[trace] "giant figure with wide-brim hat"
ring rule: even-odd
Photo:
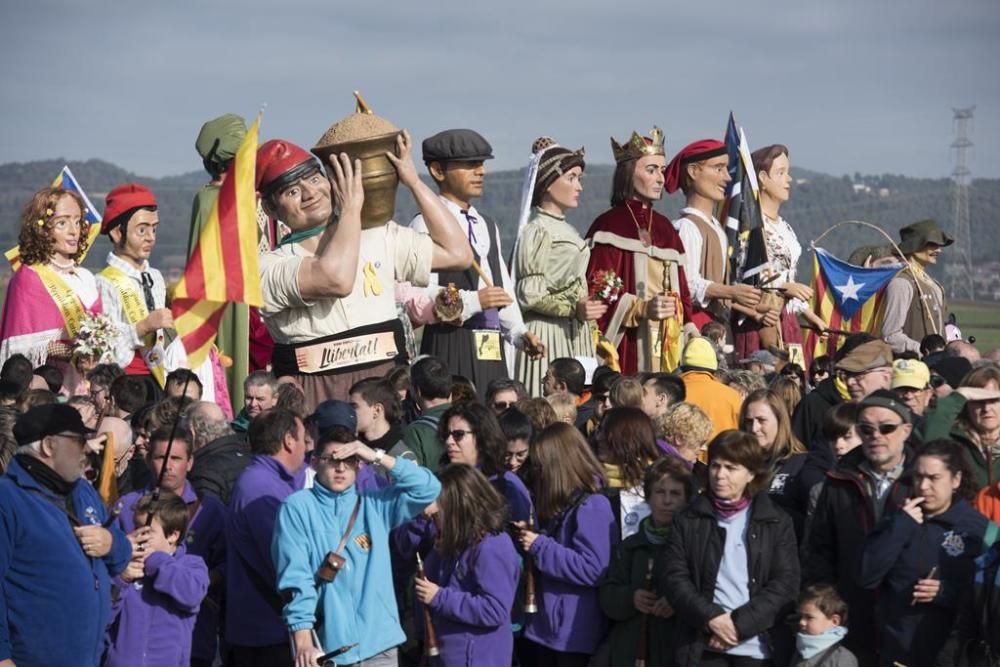
[[[592,288],[610,271],[623,282],[623,294],[598,321],[598,326],[608,340],[617,347],[622,373],[627,375],[642,371],[674,370],[679,359],[682,345],[678,332],[670,333],[670,324],[680,324],[679,320],[689,321],[692,306],[685,270],[685,250],[679,235],[669,219],[653,209],[654,203],[663,197],[665,164],[664,133],[654,126],[649,138],[634,132],[624,144],[611,140],[616,167],[612,189],[611,208],[600,215],[585,235],[591,241],[592,249],[587,275]]]
[[[928,219],[914,223],[901,229],[899,248],[907,260],[907,266],[892,279],[886,288],[882,324],[882,336],[892,347],[895,353],[920,352],[920,342],[926,336],[932,334],[943,334],[946,299],[944,287],[927,273],[927,268],[937,263],[941,250],[952,244],[953,240],[940,229],[936,221]]]
[[[311,152],[327,159],[329,179],[322,173],[319,159],[293,143],[278,139],[263,143],[258,150],[256,170],[257,186],[265,211],[291,229],[275,250],[260,255],[261,284],[264,304],[259,311],[275,344],[272,360],[273,373],[295,377],[312,406],[331,398],[345,399],[349,388],[360,379],[384,375],[393,365],[406,362],[404,333],[395,308],[394,281],[426,286],[432,269],[466,269],[471,259],[462,234],[432,191],[419,179],[411,155],[410,135],[361,107],[359,99],[359,111],[331,126]],[[427,223],[428,233],[417,233],[390,220],[396,178],[410,190]],[[383,147],[372,153],[372,142]]]

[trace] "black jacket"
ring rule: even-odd
[[[828,410],[844,401],[837,390],[835,383],[835,378],[831,377],[820,382],[814,390],[807,394],[797,406],[792,417],[792,426],[794,434],[809,450],[822,446],[825,441],[822,434],[822,427],[824,416]]]
[[[725,541],[725,529],[719,526],[710,499],[703,493],[697,497],[674,520],[666,546],[665,565],[658,582],[676,613],[676,649],[673,663],[681,667],[698,665],[709,638],[708,621],[727,611],[713,601],[716,582],[720,568]],[[800,578],[795,535],[791,519],[773,503],[766,493],[759,493],[752,502],[747,531],[750,602],[730,612],[741,641],[758,635],[774,650],[769,631],[781,622],[798,594]],[[776,664],[786,664],[788,656],[773,655]]]
[[[874,655],[878,644],[875,623],[875,593],[860,586],[860,569],[866,540],[876,527],[875,508],[859,466],[864,460],[863,446],[859,446],[843,456],[827,474],[810,526],[804,572],[804,582],[834,584],[849,606],[848,625],[850,629],[844,645],[857,655]],[[911,494],[914,452],[906,446],[903,473],[891,487],[886,498],[882,518],[893,515]]]
[[[977,559],[973,585],[965,589],[959,603],[958,612],[951,634],[936,663],[937,667],[994,667],[1000,663],[1000,544],[995,546]],[[993,664],[986,658],[992,653]]]
[[[228,506],[233,488],[239,476],[250,463],[252,455],[245,433],[234,433],[217,439],[195,451],[193,467],[187,477],[200,497],[207,495],[214,496]]]

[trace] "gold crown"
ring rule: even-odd
[[[647,155],[665,155],[665,139],[663,131],[654,125],[650,133],[651,143],[634,131],[625,146],[620,144],[612,137],[611,142],[614,158],[617,163],[633,159],[638,159]]]

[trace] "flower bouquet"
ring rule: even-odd
[[[78,331],[73,342],[72,352],[74,359],[88,358],[94,360],[95,363],[104,363],[110,360],[118,334],[117,328],[109,317],[103,314],[88,314],[82,320]]]
[[[461,326],[463,320],[462,315],[464,306],[458,289],[454,283],[449,283],[445,289],[440,290],[434,300],[433,311],[439,322],[456,326]]]
[[[616,302],[622,294],[624,287],[622,279],[613,270],[607,270],[596,273],[591,280],[590,287],[590,295],[591,299],[601,301],[610,306]]]

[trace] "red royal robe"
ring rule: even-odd
[[[686,322],[691,320],[692,304],[683,267],[684,246],[677,232],[668,218],[634,200],[630,200],[627,204],[635,219],[624,206],[617,206],[601,214],[591,226],[586,235],[593,244],[587,272],[588,285],[592,286],[595,273],[611,270],[622,279],[624,292],[642,299],[648,299],[661,291],[661,285],[647,285],[646,275],[638,275],[644,263],[657,262],[666,266],[674,291],[679,293]],[[623,374],[630,375],[640,371],[657,371],[652,366],[648,327],[626,327],[618,349]],[[618,304],[611,304],[606,314],[598,322],[601,331],[607,334]],[[648,249],[642,245],[636,223],[646,229],[651,215],[651,245]]]

